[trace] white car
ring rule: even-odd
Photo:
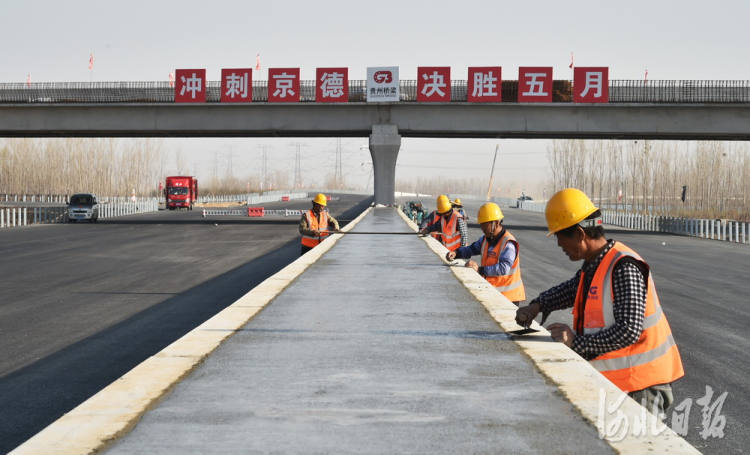
[[[79,220],[87,220],[91,223],[97,222],[99,215],[99,203],[96,195],[87,193],[81,193],[71,196],[68,208],[68,218],[69,222],[76,222]]]

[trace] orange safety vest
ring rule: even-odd
[[[521,278],[520,263],[520,247],[514,236],[506,230],[503,236],[494,249],[489,246],[486,235],[482,243],[482,258],[481,265],[484,267],[495,265],[498,263],[500,255],[509,241],[514,242],[516,247],[516,257],[513,263],[509,274],[502,276],[485,276],[485,279],[508,299],[513,302],[519,302],[525,300],[525,289]]]
[[[436,212],[438,211],[434,211],[430,214],[432,215],[432,219],[427,226],[428,227],[434,225],[434,224],[439,222],[442,217]],[[439,233],[432,232],[428,234],[430,235],[437,240],[441,242],[442,242],[442,237]]]
[[[306,211],[306,218],[309,230],[321,230],[328,231],[328,218],[326,210],[321,210],[320,215],[320,222],[318,218],[312,210]],[[326,232],[321,232],[319,236],[311,236],[303,235],[301,241],[302,245],[313,248],[322,242],[330,234]]]
[[[458,218],[461,216],[454,210],[450,220],[446,222],[444,217],[440,216],[441,230],[443,234],[440,240],[449,251],[454,251],[461,247],[461,234],[458,225]]]
[[[685,375],[680,356],[668,323],[660,305],[651,274],[649,273],[647,287],[647,299],[642,332],[637,342],[629,346],[603,354],[591,360],[591,364],[608,379],[625,392],[639,391],[655,385],[670,383]],[[613,305],[614,299],[612,283],[612,273],[617,262],[624,257],[631,257],[648,267],[640,256],[622,243],[617,242],[605,256],[595,272],[587,296],[583,296],[584,275],[581,276],[573,312],[575,330],[577,334],[593,334],[612,326],[615,322]]]

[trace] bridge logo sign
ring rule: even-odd
[[[367,102],[398,102],[400,98],[399,81],[399,67],[367,67]]]

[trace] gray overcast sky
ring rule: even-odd
[[[415,79],[417,66],[450,66],[453,79],[466,79],[468,66],[502,66],[504,79],[517,79],[518,66],[553,66],[555,79],[571,79],[570,56],[574,51],[576,66],[609,66],[610,79],[642,79],[647,68],[650,79],[750,79],[750,65],[745,48],[750,41],[749,3],[733,1],[546,1],[391,1],[272,1],[74,0],[0,0],[3,22],[0,32],[0,82],[25,82],[30,73],[32,82],[165,80],[175,68],[206,68],[208,80],[218,80],[222,68],[254,67],[256,53],[261,55],[262,70],[253,77],[265,81],[268,67],[300,67],[302,79],[313,79],[315,67],[348,66],[351,79],[364,79],[367,66],[400,66],[401,79]],[[497,140],[403,140],[396,178],[435,174],[487,178]],[[258,144],[273,144],[275,168],[293,168],[291,139],[179,139],[166,142],[171,147],[181,146],[199,175],[212,169],[213,151],[224,157],[231,148],[237,175],[252,173],[260,165]],[[505,140],[501,143],[497,180],[546,178],[546,140]],[[324,152],[335,149],[335,140],[304,139],[303,164],[309,169],[308,178],[321,182],[325,173],[333,171],[334,159]],[[367,178],[362,163],[370,159],[358,148],[368,142],[344,138],[346,171],[352,179]],[[459,169],[450,171],[452,152],[464,152]],[[93,73],[87,68],[91,53],[95,59]]]

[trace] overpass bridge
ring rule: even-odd
[[[584,104],[571,102],[571,81],[554,81],[553,103],[518,103],[518,81],[503,81],[503,103],[470,103],[467,99],[467,81],[452,80],[451,101],[439,103],[416,103],[416,81],[400,81],[400,103],[365,103],[366,81],[349,81],[349,100],[345,103],[315,103],[315,81],[302,81],[299,103],[267,103],[267,81],[253,82],[253,103],[220,103],[220,82],[208,82],[207,103],[174,103],[174,88],[167,82],[39,83],[29,84],[0,84],[0,137],[368,137],[373,161],[376,204],[394,204],[395,167],[402,137],[449,138],[718,140],[750,140],[750,81],[609,81],[609,103]]]

